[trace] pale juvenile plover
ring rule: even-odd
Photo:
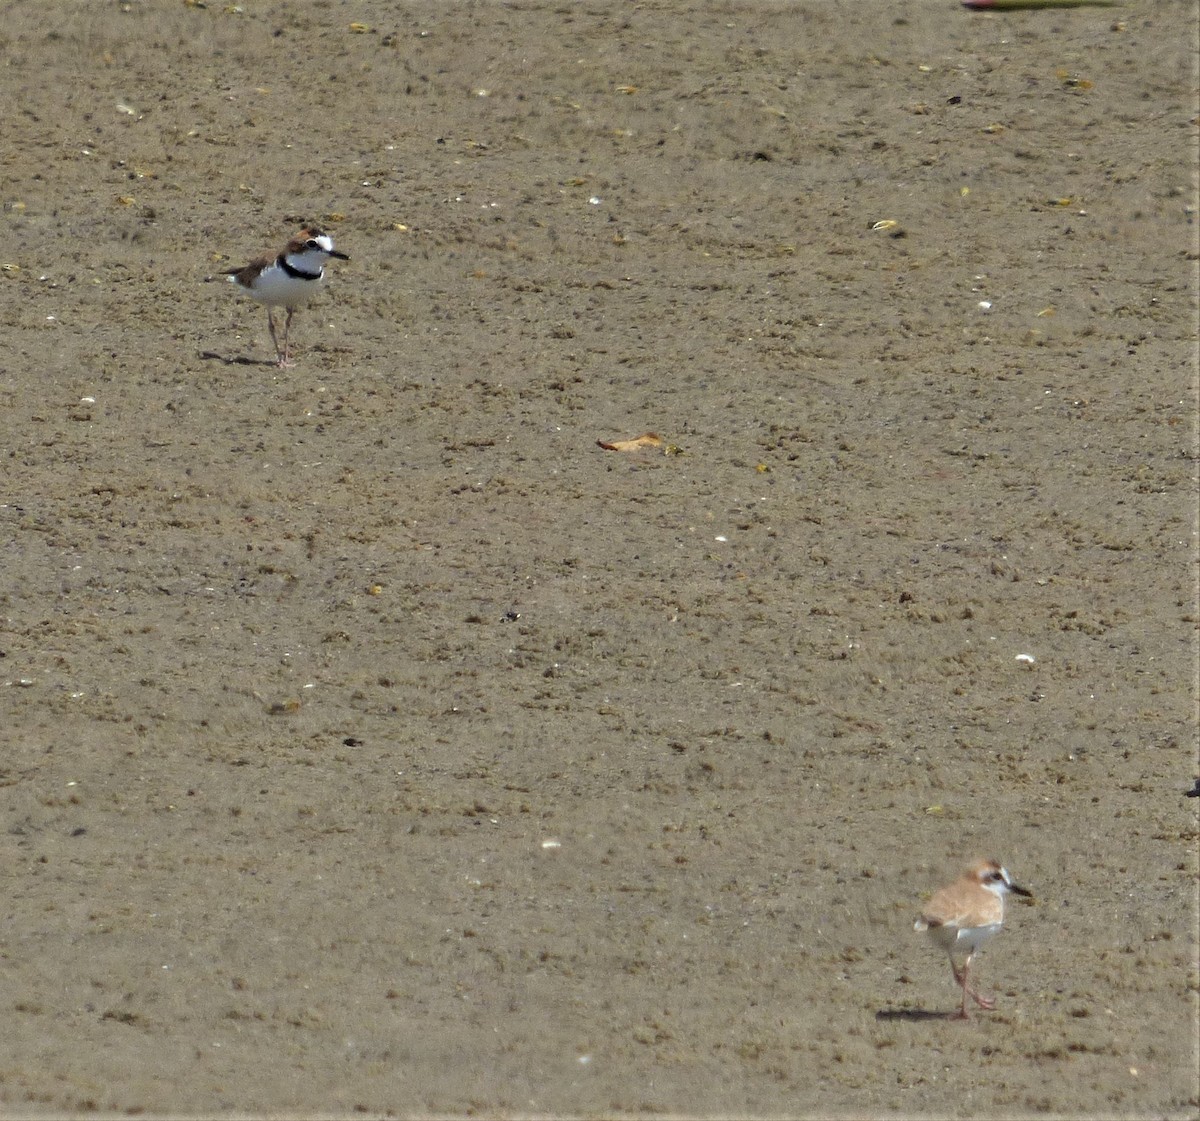
[[[1001,930],[1004,919],[1005,897],[1011,893],[1030,897],[1031,892],[1013,883],[1007,870],[995,860],[982,860],[971,865],[960,878],[935,893],[914,925],[915,930],[928,932],[933,941],[949,956],[955,980],[962,990],[962,1004],[954,1019],[968,1019],[968,996],[984,1009],[994,1009],[995,999],[981,997],[969,984],[969,969],[974,956],[981,944]]]

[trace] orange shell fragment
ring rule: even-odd
[[[657,433],[647,432],[632,439],[609,442],[601,440],[597,441],[598,446],[607,451],[634,451],[644,447],[661,447],[662,439]]]

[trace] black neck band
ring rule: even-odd
[[[278,263],[285,273],[292,278],[313,281],[317,281],[321,279],[323,274],[323,270],[316,273],[311,273],[298,269],[288,261],[286,255],[281,254],[278,259]]]

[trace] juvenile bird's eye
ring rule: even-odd
[[[320,248],[318,242],[314,239],[309,239],[306,243],[306,248],[313,249]]]

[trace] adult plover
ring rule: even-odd
[[[960,878],[935,893],[914,925],[915,930],[928,932],[935,943],[949,955],[955,980],[962,990],[962,1006],[954,1018],[968,1019],[968,995],[983,1009],[993,1009],[996,1000],[982,997],[969,985],[968,976],[972,959],[982,943],[1000,931],[1004,920],[1005,898],[1009,893],[1030,897],[1031,892],[1013,883],[1007,870],[995,860],[984,860],[972,864]]]
[[[301,230],[278,254],[263,256],[238,269],[227,271],[228,278],[254,299],[267,307],[269,329],[280,369],[292,366],[288,340],[291,321],[295,310],[309,302],[320,286],[324,276],[324,263],[331,258],[349,260],[348,255],[334,249],[331,237],[313,226]],[[272,310],[275,306],[287,309],[282,346],[278,339]]]

